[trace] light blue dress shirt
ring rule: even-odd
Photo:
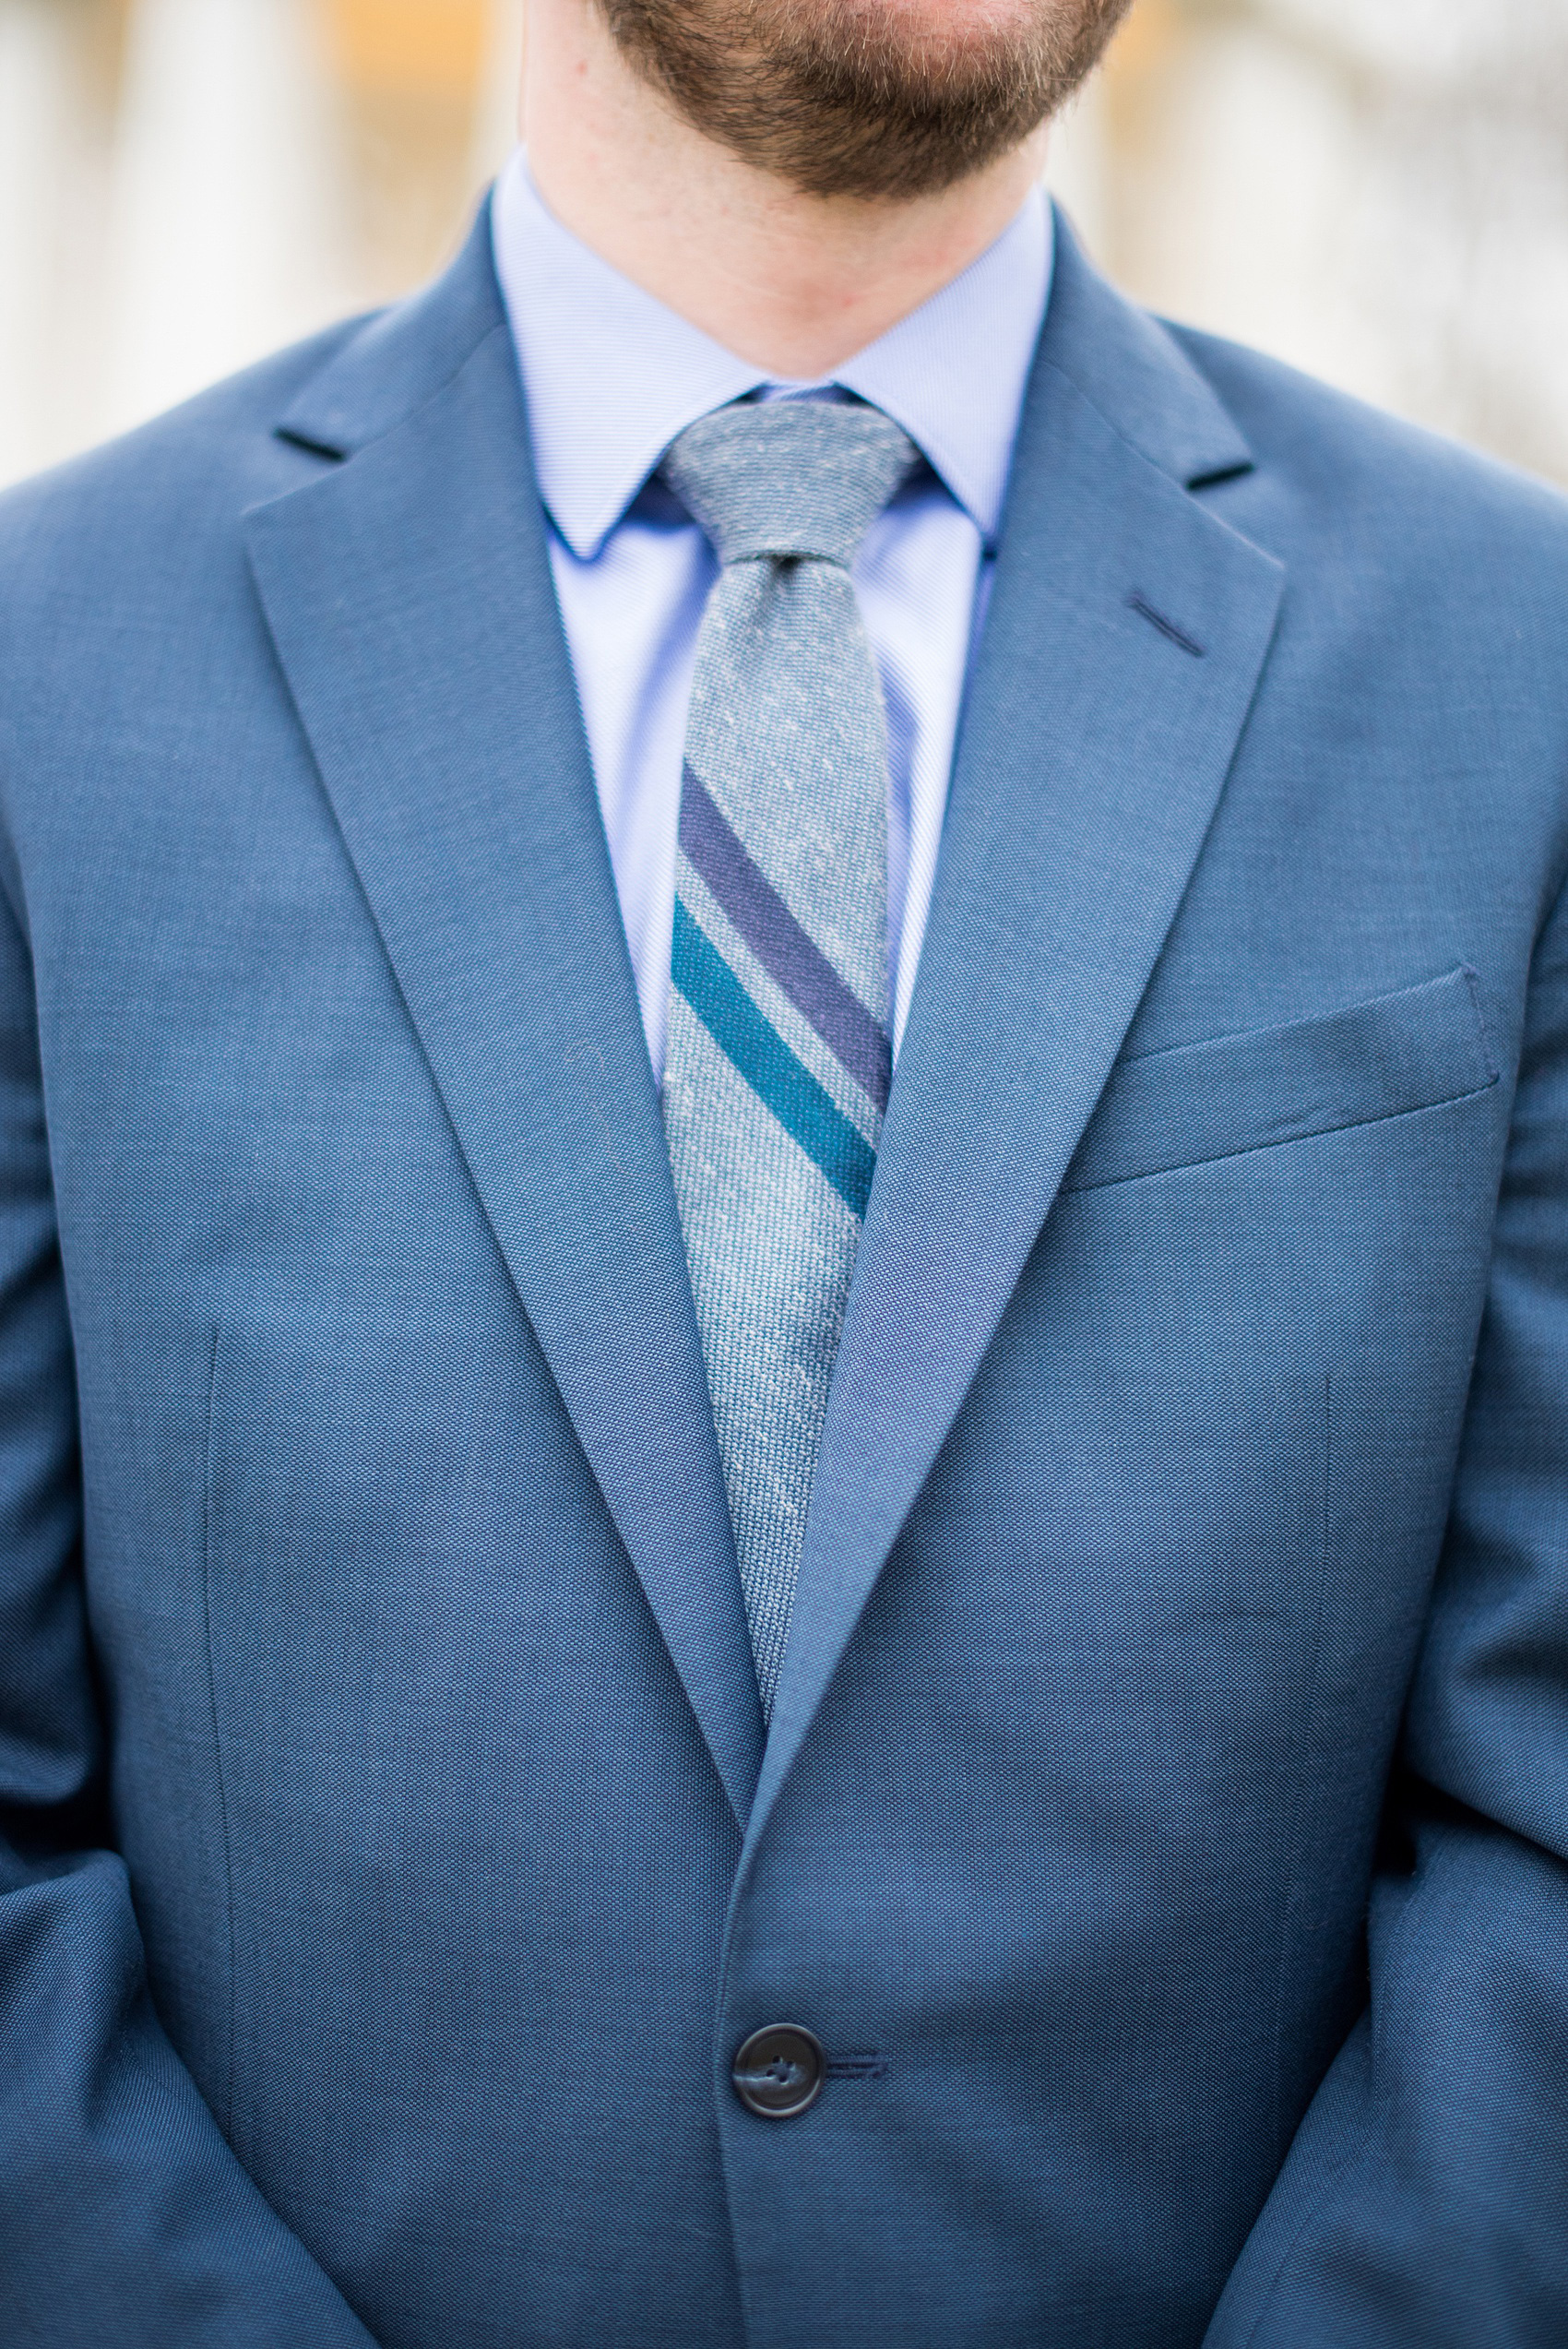
[[[745,396],[855,396],[875,404],[904,427],[928,461],[867,535],[853,576],[884,686],[889,738],[889,943],[897,1047],[907,1017],[932,887],[964,685],[985,601],[1025,385],[1049,297],[1053,254],[1051,208],[1037,188],[1004,234],[958,278],[819,384],[782,383],[731,352],[606,263],[552,217],[534,188],[520,150],[500,176],[493,209],[494,256],[527,395],[538,480],[551,525],[550,550],[653,1067],[662,1073],[684,731],[697,633],[717,567],[706,537],[651,475],[668,444],[699,415]]]

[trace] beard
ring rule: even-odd
[[[950,186],[1020,144],[1071,95],[1096,65],[1132,0],[988,0],[977,22],[922,24],[905,0],[597,0],[618,50],[642,78],[662,90],[692,125],[743,161],[816,197],[904,198]],[[951,0],[923,0],[929,12],[951,6]]]

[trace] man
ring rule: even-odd
[[[1040,125],[1104,44],[1112,0],[534,0],[522,161],[449,272],[416,300],[287,355],[0,507],[4,1178],[0,2245],[5,2341],[138,2349],[605,2349],[1548,2348],[1568,2330],[1568,519],[1553,496],[1233,349],[1153,324],[1102,283],[1037,195]]]

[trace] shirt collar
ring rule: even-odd
[[[496,184],[492,212],[495,265],[525,385],[540,493],[563,540],[582,559],[596,555],[675,436],[699,416],[778,381],[730,352],[612,267],[557,221],[540,200],[518,149]],[[908,433],[990,545],[997,534],[1024,389],[1049,298],[1054,252],[1050,205],[1037,187],[1006,230],[968,269],[825,380],[878,406]]]

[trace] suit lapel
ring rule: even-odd
[[[1235,428],[1173,341],[1093,277],[1063,231],[1053,297],[1021,426],[1004,541],[953,781],[934,902],[881,1148],[830,1402],[794,1616],[748,1842],[754,1842],[887,1554],[971,1383],[1145,990],[1211,820],[1272,635],[1282,577],[1277,564],[1206,511],[1187,483],[1248,467]]]
[[[369,328],[290,411],[287,435],[347,459],[247,518],[252,564],[276,647],[344,838],[492,1226],[741,1821],[745,1820],[761,1749],[761,1724],[729,1519],[661,1125],[545,547],[514,356],[492,277],[483,220],[468,251],[430,296]]]

